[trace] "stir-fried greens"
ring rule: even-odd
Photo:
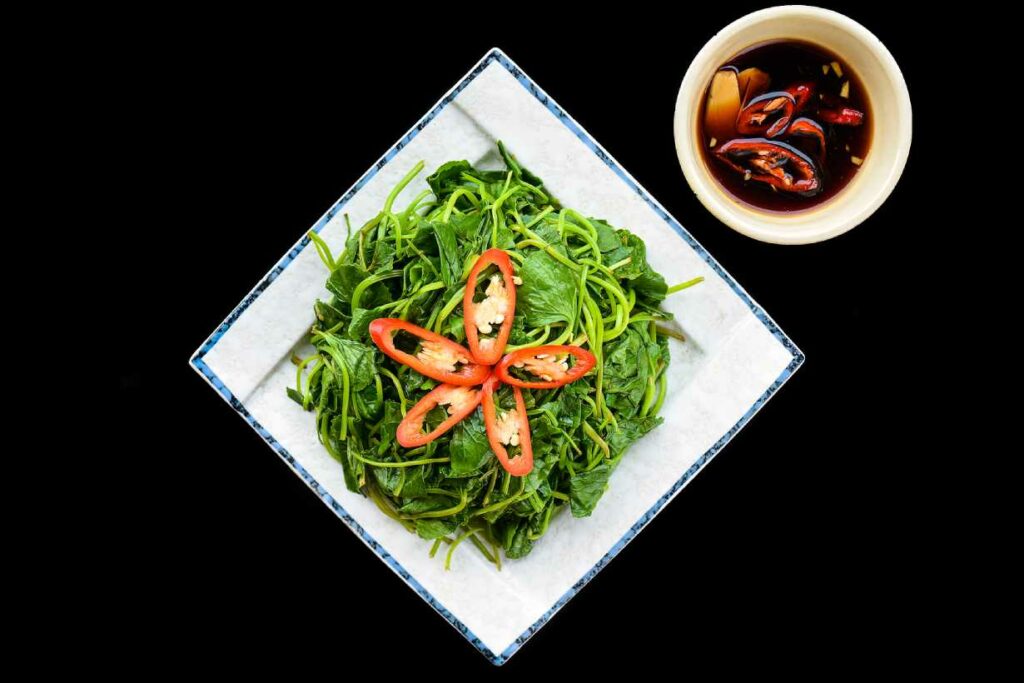
[[[667,393],[668,337],[683,338],[662,324],[672,316],[658,307],[666,295],[700,282],[701,277],[672,287],[648,265],[644,242],[630,232],[560,206],[546,191],[541,180],[520,166],[499,142],[506,170],[482,171],[463,161],[447,162],[426,179],[430,186],[401,211],[393,207],[397,196],[423,169],[422,161],[393,189],[380,213],[349,236],[339,258],[315,232],[309,236],[330,273],[326,286],[333,298],[315,303],[316,321],[309,337],[317,352],[297,362],[296,386],[288,394],[307,410],[315,410],[319,439],[341,465],[348,488],[370,497],[385,514],[432,543],[431,556],[447,543],[446,568],[457,545],[467,540],[500,569],[502,549],[508,558],[522,558],[546,531],[554,514],[567,506],[574,517],[590,516],[628,446],[662,422],[658,414]],[[478,284],[463,305],[467,280]],[[511,306],[498,295],[512,287]],[[524,461],[532,441],[532,461]],[[474,305],[474,292],[484,300]]]

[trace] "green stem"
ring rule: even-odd
[[[505,349],[506,353],[525,348],[535,347],[544,344],[550,335],[551,325],[545,325],[543,329],[543,334],[538,338],[523,344],[515,345],[507,345]]]
[[[420,202],[425,198],[432,195],[432,191],[430,189],[426,189],[416,196],[402,214],[401,219],[407,222],[420,207]]]
[[[368,287],[378,282],[402,276],[403,271],[399,270],[395,270],[369,277],[360,282],[354,289],[351,296],[351,309],[354,311],[359,305],[362,295]]]
[[[598,238],[597,230],[590,221],[577,212],[571,209],[565,209],[565,211],[572,219],[586,228],[591,236],[595,245]]]
[[[554,505],[552,500],[546,507],[540,528],[535,534],[531,532],[528,534],[528,538],[535,541],[541,538],[547,531],[554,509]]]
[[[477,187],[483,201],[488,203],[493,202],[494,199],[487,190],[486,183],[479,179],[467,173],[463,172],[459,176],[465,180],[474,183]]]
[[[342,423],[340,431],[340,440],[345,440],[347,436],[348,418],[347,420],[350,395],[350,380],[347,368],[342,364],[340,367],[342,375],[342,380],[343,384],[342,389]]]
[[[580,259],[580,262],[594,267],[603,272],[606,276],[610,278],[615,287],[622,291],[622,288],[617,279],[612,269],[595,260],[587,258],[588,259]]]
[[[580,237],[587,243],[598,262],[601,260],[601,252],[595,240],[585,231],[571,224],[566,223],[563,227],[565,231]]]
[[[365,488],[368,496],[385,515],[395,520],[411,532],[415,532],[415,525],[411,522],[402,518],[391,504],[389,500],[378,491],[375,485],[369,483]]]
[[[309,238],[313,243],[321,259],[329,271],[333,272],[337,268],[330,249],[322,237],[312,230],[307,233]]]
[[[400,468],[417,466],[438,463],[446,463],[450,462],[450,457],[426,458],[401,462],[388,462],[372,460],[353,452],[352,455],[358,460],[370,466],[384,468]]]
[[[485,507],[487,505],[494,488],[498,474],[498,470],[496,467],[492,472],[492,473],[488,487],[484,497],[483,498],[482,503]]]
[[[657,325],[656,328],[657,333],[662,335],[671,337],[681,342],[685,342],[686,340],[685,336],[682,333],[660,325]]]
[[[526,247],[533,247],[544,250],[554,259],[576,272],[580,270],[581,266],[570,260],[565,256],[556,250],[541,238],[537,237],[520,241],[515,245],[517,249],[522,249]]]
[[[451,508],[440,510],[430,511],[409,515],[404,515],[403,518],[408,520],[434,518],[441,518],[450,516],[460,513],[466,506],[468,501],[465,491],[462,491],[460,502]]]
[[[551,345],[562,345],[572,337],[572,331],[566,327],[561,334],[556,338],[548,343]]]
[[[322,373],[325,364],[322,357],[310,372],[307,378],[307,392],[303,394],[303,409],[308,411],[310,409],[312,402],[312,387]]]
[[[584,420],[582,424],[584,433],[596,444],[604,454],[606,458],[610,458],[610,450],[608,445],[602,437]],[[593,467],[593,464],[588,467]]]
[[[474,534],[474,530],[471,529],[455,539],[449,548],[446,557],[444,567],[446,571],[450,569],[450,565],[453,554],[455,550],[462,541]]]
[[[455,204],[460,197],[465,196],[475,206],[479,206],[479,201],[472,192],[465,188],[457,188],[451,195],[448,200],[443,214],[441,220],[445,223],[449,222],[452,212],[455,208]]]
[[[699,276],[688,281],[677,284],[667,289],[667,294],[671,294],[685,289],[705,281],[703,276]]]
[[[306,366],[312,361],[320,358],[319,352],[310,356],[302,360],[297,364],[296,375],[296,392],[304,395],[302,388],[302,373]],[[307,383],[307,389],[308,387],[308,381]]]
[[[459,304],[461,304],[465,293],[465,285],[454,294],[441,310],[434,324],[434,332],[440,334],[443,323]]]
[[[460,494],[453,493],[453,492],[446,489],[436,488],[429,488],[429,486],[426,490],[427,494],[441,495],[457,499],[461,498]]]
[[[499,560],[496,556],[492,554],[490,549],[486,546],[479,539],[476,532],[472,533],[469,538],[469,539],[473,544],[488,561],[496,565],[499,565],[500,570]]]
[[[526,230],[531,228],[542,220],[549,214],[555,210],[552,206],[548,206],[544,209],[528,223],[523,226]]]
[[[398,248],[400,248],[401,242],[401,229],[398,219],[392,215],[392,207],[396,198],[401,192],[424,168],[424,162],[421,160],[406,174],[392,190],[387,197],[384,207],[381,213],[389,219],[394,219],[396,230],[396,240]],[[378,242],[383,241],[388,220],[382,220],[378,228],[378,233],[377,238]]]
[[[498,240],[499,218],[502,226],[504,224],[504,219],[503,215],[499,210],[504,201],[515,193],[518,188],[513,187],[504,191],[491,206],[492,220],[492,237],[491,244],[492,248],[497,248],[498,244]],[[509,172],[506,182],[506,188],[513,174]]]
[[[411,241],[407,244],[427,266],[436,278],[441,278],[440,274],[429,258]],[[397,252],[397,245],[396,250]]]
[[[645,391],[641,408],[639,413],[641,417],[647,416],[656,398],[656,381],[654,376],[649,373],[647,380],[647,385]]]
[[[382,367],[378,370],[390,378],[398,394],[400,402],[400,408],[403,418],[406,414],[407,410],[407,402],[399,379],[388,369]]]
[[[640,313],[629,318],[629,324],[641,322],[648,322],[653,321],[658,322],[667,320],[666,318],[655,316],[651,314],[647,313]]]
[[[519,479],[521,480],[520,488],[516,495],[496,503],[471,512],[469,516],[474,517],[484,515],[494,511],[500,510],[516,502],[525,498],[523,494],[525,487],[525,476]]]
[[[651,414],[656,416],[659,412],[665,400],[667,393],[667,369],[659,376],[658,387],[658,397],[651,411]]]

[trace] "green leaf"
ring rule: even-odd
[[[511,559],[519,559],[526,556],[532,550],[533,542],[529,537],[529,520],[512,518],[503,521],[499,533],[507,556]]]
[[[372,473],[382,491],[392,496],[396,496],[400,486],[403,484],[406,474],[401,468],[371,468]]]
[[[442,199],[463,183],[460,175],[464,172],[471,173],[473,170],[472,166],[465,160],[448,162],[439,167],[434,173],[427,178],[427,182],[433,192],[438,199]]]
[[[357,459],[353,454],[358,453],[365,456],[352,438],[343,443],[344,455],[341,460],[344,478],[348,489],[354,492],[360,492],[360,483],[365,476],[364,463]]]
[[[498,141],[497,143],[499,151],[508,168],[513,171],[514,176],[539,189],[543,187],[543,181],[528,170],[520,166],[514,156],[507,150],[502,142]]]
[[[478,471],[486,464],[493,460],[494,456],[490,448],[480,408],[469,417],[458,423],[454,429],[449,449],[449,453],[451,457],[451,473],[453,477],[464,476]]]
[[[352,318],[348,326],[347,332],[349,337],[354,340],[369,343],[369,335],[368,328],[370,323],[375,319],[380,317],[384,317],[384,313],[378,309],[367,309],[359,307],[353,310]]]
[[[586,394],[589,388],[587,381],[578,381],[564,387],[556,404],[557,408],[556,417],[562,429],[570,434],[580,428],[584,416],[583,411],[584,403],[581,396]]]
[[[429,495],[427,496],[413,499],[402,506],[399,510],[404,514],[418,514],[427,512],[450,509],[453,505],[453,499],[446,496],[436,495]]]
[[[576,304],[578,297],[578,281],[570,269],[557,261],[544,251],[533,250],[528,255],[518,273],[524,282],[517,290],[517,313],[521,311],[526,317],[526,326],[541,326],[558,322],[567,322],[576,316]]]
[[[326,337],[318,337],[316,343],[319,348],[328,350],[328,354],[334,362],[343,364],[347,370],[351,389],[357,391],[362,390],[374,381],[375,370],[374,363],[375,350],[362,343],[328,334]]]
[[[658,303],[664,300],[667,294],[667,285],[665,279],[648,265],[644,271],[632,281],[632,286],[638,295],[646,298],[653,303]]]
[[[464,318],[460,316],[450,316],[448,323],[449,334],[457,343],[462,344],[465,342],[466,337],[464,325]]]
[[[336,296],[333,301],[329,303],[317,300],[314,305],[315,316],[323,329],[327,329],[332,328],[346,320],[347,316],[343,313],[334,304],[337,300]]]
[[[531,338],[527,334],[525,326],[525,316],[521,314],[522,306],[520,304],[513,321],[508,344],[520,345],[529,342]]]
[[[421,538],[428,540],[432,540],[447,536],[455,531],[457,527],[456,523],[448,519],[440,518],[442,519],[420,519],[415,521],[416,531]]]
[[[474,240],[480,236],[481,223],[483,218],[482,214],[478,213],[471,214],[453,214],[450,219],[448,224],[452,227],[457,237],[462,241],[469,241]],[[473,250],[473,253],[480,253],[480,250]]]
[[[520,559],[528,555],[532,551],[533,541],[528,537],[529,529],[529,525],[525,520],[519,524],[515,533],[506,549],[506,556],[511,559]]]
[[[609,478],[613,469],[608,463],[603,462],[590,470],[577,473],[570,481],[570,506],[573,517],[586,517],[591,515],[597,503],[606,489]]]
[[[442,281],[446,287],[450,287],[461,279],[462,268],[456,241],[455,229],[448,223],[435,222],[430,224],[433,231],[437,244],[440,262]]]
[[[663,418],[647,416],[646,417],[624,418],[619,418],[618,429],[605,436],[613,459],[621,454],[637,440],[663,422]]]
[[[595,228],[597,233],[597,243],[601,252],[606,253],[612,251],[621,246],[620,240],[615,229],[604,221],[599,219],[590,218],[588,219]]]
[[[330,291],[342,302],[348,304],[351,300],[351,296],[353,291],[357,285],[369,276],[368,272],[357,264],[343,264],[334,270],[327,281],[326,288]]]
[[[528,493],[536,491],[542,492],[546,495],[549,495],[550,489],[548,486],[548,480],[554,466],[558,460],[557,456],[551,455],[550,457],[543,455],[538,455],[536,451],[534,454],[534,467],[526,476],[526,481],[524,493]],[[545,446],[544,450],[551,450],[549,441]]]
[[[627,230],[621,229],[617,231],[618,246],[609,252],[606,259],[610,264],[615,264],[627,258],[631,259],[628,263],[615,270],[616,278],[625,279],[633,280],[645,274],[649,269],[646,258],[646,245],[641,239]]]
[[[650,370],[647,355],[646,345],[638,332],[631,325],[620,337],[605,347],[604,370],[604,389],[607,405],[627,416],[635,415],[642,402],[647,386],[647,379]]]

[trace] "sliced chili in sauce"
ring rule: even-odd
[[[759,138],[752,139],[734,139],[715,149],[714,153],[717,158],[740,173],[750,173],[749,179],[776,187],[778,190],[812,196],[821,190],[821,179],[817,168],[813,161],[802,152],[785,143]]]
[[[736,127],[738,132],[744,135],[763,135],[769,138],[777,137],[786,131],[795,108],[796,101],[793,95],[785,91],[773,91],[753,98],[739,113]]]

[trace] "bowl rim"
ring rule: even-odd
[[[873,33],[855,20],[835,11],[807,5],[783,5],[756,11],[743,16],[724,27],[707,41],[691,62],[680,85],[674,113],[674,134],[677,157],[688,184],[702,204],[718,219],[737,232],[761,241],[778,244],[803,244],[823,241],[847,232],[861,223],[875,212],[894,190],[906,165],[912,140],[912,109],[906,81],[893,55]],[[710,62],[719,63],[731,55],[721,55],[725,43],[736,35],[766,21],[780,18],[813,19],[832,24],[851,34],[878,59],[886,75],[894,86],[899,127],[894,161],[886,167],[877,167],[875,172],[888,174],[879,190],[866,202],[845,212],[835,212],[829,202],[811,210],[820,216],[829,216],[817,228],[794,230],[795,226],[785,224],[785,213],[763,212],[741,205],[724,194],[707,168],[691,134],[691,115],[701,99],[695,96],[707,85],[698,81],[698,74]],[[794,220],[808,216],[804,211],[793,215]]]

